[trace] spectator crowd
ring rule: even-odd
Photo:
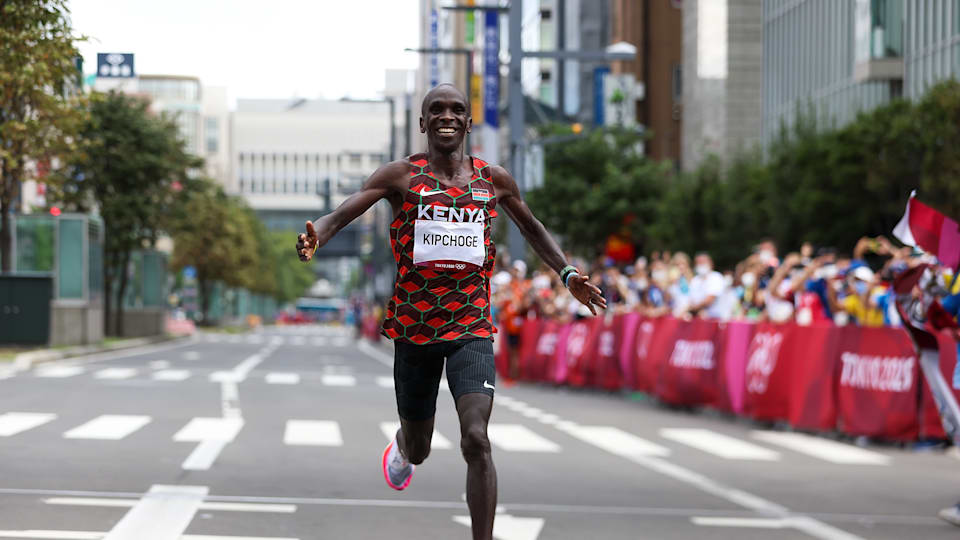
[[[649,257],[643,256],[631,264],[619,265],[607,257],[591,262],[572,258],[574,266],[587,270],[591,282],[600,287],[612,313],[636,311],[648,316],[670,315],[686,319],[697,317],[724,320],[795,322],[802,325],[832,321],[837,325],[898,326],[900,321],[894,302],[893,280],[900,272],[922,263],[936,263],[936,258],[907,247],[895,247],[886,237],[861,238],[850,255],[805,243],[799,250],[780,257],[775,241],[765,240],[756,245],[748,257],[729,269],[717,269],[709,253],[701,252],[691,257],[685,253],[653,252]],[[512,261],[503,254],[491,281],[494,318],[508,336],[519,334],[524,317],[537,317],[567,321],[590,315],[589,311],[566,292],[555,272],[543,265],[529,274],[524,261]],[[952,270],[942,268],[938,275],[942,286],[951,288],[954,295],[944,298],[945,307],[960,303],[960,284],[952,280]]]

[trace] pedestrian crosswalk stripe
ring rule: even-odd
[[[338,423],[333,421],[313,420],[287,420],[284,436],[284,444],[296,446],[343,446],[343,440]]]
[[[163,360],[150,361],[149,365],[151,369],[159,370],[168,369],[171,365],[169,361]]]
[[[756,439],[833,463],[856,465],[890,465],[890,460],[889,456],[830,440],[799,433],[764,431],[753,431],[752,436]]]
[[[224,441],[228,442],[233,440],[244,424],[243,418],[196,417],[173,436],[173,440],[179,442]]]
[[[662,428],[659,433],[663,437],[720,457],[725,459],[740,460],[775,461],[780,460],[780,454],[772,450],[732,437],[706,429],[692,428]]]
[[[560,446],[550,440],[546,439],[520,424],[489,424],[488,429],[488,438],[492,444],[503,450],[509,451],[532,452],[560,452]]]
[[[435,429],[432,436],[431,445],[431,449],[435,450],[438,449],[444,450],[453,448],[450,440],[445,437]],[[400,426],[400,422],[381,422],[380,427],[381,431],[388,440],[393,440]]]
[[[102,415],[63,434],[64,438],[77,439],[120,440],[140,429],[151,421],[151,416],[133,415]]]
[[[242,339],[242,337],[238,335],[231,335],[227,337],[227,342],[233,344],[240,343]]]
[[[181,381],[190,377],[191,373],[187,370],[160,370],[162,371],[157,371],[152,374],[152,379],[159,381]]]
[[[105,368],[95,373],[94,377],[98,379],[108,379],[119,380],[131,378],[137,374],[137,370],[133,368]]]
[[[41,530],[31,529],[29,530],[0,530],[0,538],[33,539],[58,540],[102,540],[105,536],[104,532],[81,531],[65,530]]]
[[[36,376],[46,378],[63,378],[72,377],[85,372],[85,368],[78,366],[46,366],[37,369]]]
[[[291,344],[295,346],[301,346],[306,344],[306,338],[302,336],[296,336],[291,339]]]
[[[349,339],[344,337],[337,337],[332,340],[334,346],[339,347],[344,347],[349,345]]]
[[[393,377],[381,376],[377,376],[376,381],[377,385],[384,388],[394,388],[394,381]]]
[[[565,432],[574,437],[616,455],[624,457],[638,456],[648,456],[665,457],[670,455],[669,449],[611,426],[583,426],[575,425],[567,428]]]
[[[47,413],[32,413],[11,412],[0,415],[0,436],[5,437],[12,436],[25,431],[38,427],[55,419],[58,415]]]
[[[350,375],[326,374],[322,376],[322,383],[327,386],[356,386],[356,377]]]
[[[327,338],[323,337],[315,337],[311,339],[311,344],[316,347],[323,347],[327,345]]]
[[[267,374],[265,379],[266,383],[271,384],[294,385],[300,383],[300,375],[296,373],[276,372],[272,372]]]
[[[199,359],[200,356],[198,352],[194,351],[187,351],[183,353],[183,358],[186,360],[195,360]]]

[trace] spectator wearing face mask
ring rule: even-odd
[[[726,289],[723,276],[713,269],[713,261],[709,254],[701,252],[695,256],[695,275],[690,282],[689,304],[686,311],[691,315],[712,318],[728,318],[730,309],[722,300]]]
[[[852,267],[847,276],[848,290],[846,296],[839,303],[851,319],[859,325],[872,327],[883,326],[884,320],[882,312],[871,297],[871,290],[875,281],[875,274],[867,267],[862,265]]]
[[[675,315],[682,316],[689,311],[690,299],[690,282],[693,276],[690,267],[689,257],[684,252],[677,252],[671,259],[671,265],[668,270],[668,279],[670,284],[668,290],[671,301],[671,307]]]

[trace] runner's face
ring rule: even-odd
[[[460,147],[466,134],[470,130],[472,123],[465,100],[454,88],[442,88],[435,91],[424,104],[421,120],[421,130],[427,134],[428,145],[432,148],[442,151],[452,152]]]

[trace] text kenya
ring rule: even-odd
[[[864,356],[850,352],[845,352],[840,356],[843,364],[840,385],[863,389],[896,392],[905,392],[911,390],[915,359],[911,357],[896,357]]]
[[[460,208],[438,205],[427,205],[419,204],[417,219],[452,222],[470,222],[481,223],[485,221],[485,213],[483,209]]]

